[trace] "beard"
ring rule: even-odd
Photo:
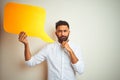
[[[57,35],[58,40],[61,44],[63,41],[67,41],[69,36],[68,34],[68,36],[64,36],[58,37]]]

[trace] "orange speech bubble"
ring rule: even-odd
[[[44,9],[40,7],[23,4],[21,4],[10,2],[8,3],[7,3],[4,9],[4,30],[7,32],[15,34],[19,34],[22,31],[26,32],[28,36],[31,36],[38,37],[47,42],[53,42],[53,41],[46,33],[44,29],[44,28],[46,13]]]

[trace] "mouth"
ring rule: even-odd
[[[58,39],[62,42],[67,40],[67,37],[65,36],[63,36]]]
[[[68,37],[62,36],[64,37],[59,37],[62,39],[66,39]]]

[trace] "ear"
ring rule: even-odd
[[[70,31],[69,29],[69,33],[70,35]]]
[[[57,32],[55,30],[55,35],[57,35]]]

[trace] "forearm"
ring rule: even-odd
[[[27,61],[31,59],[31,54],[28,42],[27,44],[24,44],[25,50],[24,51],[25,61]]]
[[[78,59],[69,45],[66,41],[63,41],[62,43],[62,47],[66,49],[69,53],[72,64],[73,64],[77,63]]]
[[[71,60],[74,70],[80,74],[84,72],[84,64],[82,60],[83,59],[78,58],[80,59],[77,58],[73,51],[69,52],[71,59]]]
[[[73,51],[71,51],[73,50],[69,51],[71,61],[73,64],[77,63],[78,59],[75,55]]]

